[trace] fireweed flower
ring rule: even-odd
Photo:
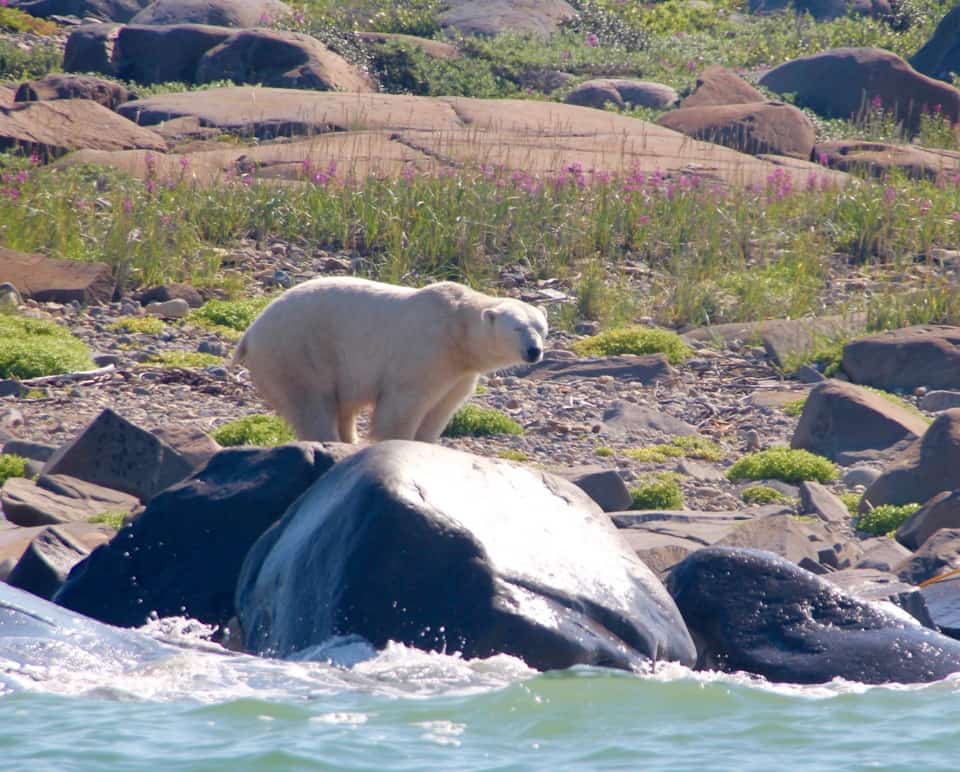
[[[134,206],[132,200],[129,198],[125,198],[122,203],[122,208],[124,213],[129,214],[133,211]]]
[[[883,196],[884,203],[889,206],[895,202],[896,198],[896,189],[891,186],[885,188]]]
[[[585,45],[589,47],[594,48],[599,45],[599,39],[596,34],[591,32],[585,36]]]

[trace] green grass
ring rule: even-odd
[[[842,371],[842,363],[843,347],[850,340],[846,338],[840,338],[834,339],[818,338],[809,351],[787,357],[783,363],[783,372],[788,373],[793,373],[803,365],[807,364],[815,367],[828,378],[833,377]]]
[[[0,314],[0,377],[26,379],[41,376],[90,369],[94,367],[88,348],[82,341],[71,335],[67,329],[50,321]]]
[[[212,300],[207,302],[201,307],[190,312],[187,317],[187,321],[214,331],[226,332],[229,337],[236,337],[248,327],[272,299],[271,296],[236,300]]]
[[[615,455],[615,450],[607,446],[597,446],[594,451],[597,456],[601,458],[606,458],[611,457]]]
[[[754,505],[760,505],[785,502],[789,501],[789,498],[776,489],[772,487],[764,485],[753,485],[743,489],[740,494],[741,499],[747,504]]]
[[[891,534],[908,518],[922,506],[916,502],[902,505],[882,505],[875,508],[866,513],[860,514],[854,520],[855,528],[859,531],[875,535]]]
[[[165,322],[159,318],[154,316],[128,316],[120,318],[108,325],[108,329],[117,332],[135,334],[149,334],[154,335],[163,331],[166,326]]]
[[[124,521],[129,513],[124,511],[111,510],[99,513],[91,516],[87,518],[87,522],[93,524],[100,524],[105,525],[115,530],[120,530],[124,525]]]
[[[171,368],[198,368],[224,364],[224,358],[203,352],[170,351],[157,353],[145,360],[143,364]]]
[[[663,353],[671,363],[678,364],[692,356],[692,349],[675,333],[670,331],[643,327],[629,327],[610,330],[574,342],[572,348],[579,356],[607,356],[623,354],[644,354]]]
[[[640,448],[624,450],[623,454],[637,461],[648,463],[663,463],[672,458],[692,458],[718,462],[723,456],[723,452],[719,445],[705,437],[694,435],[688,436],[676,436],[669,443],[657,444]]]
[[[290,442],[296,439],[291,427],[281,418],[273,415],[251,415],[226,423],[215,430],[210,434],[216,442],[225,447],[246,445],[270,447]]]
[[[675,475],[666,473],[644,479],[640,484],[630,489],[632,499],[630,509],[656,509],[679,510],[684,508],[684,502],[681,490]]]
[[[522,451],[511,449],[504,449],[497,452],[497,457],[503,459],[518,462],[524,462],[529,460],[528,454]]]
[[[802,413],[807,400],[807,398],[806,397],[799,399],[790,401],[783,404],[781,408],[786,415],[793,417],[799,417]]]
[[[884,390],[869,386],[864,385],[862,388],[879,395],[892,404],[919,418],[923,419],[927,424],[932,423],[933,419],[929,416],[925,415],[914,403],[896,394]]]
[[[837,476],[837,467],[827,459],[804,450],[796,450],[777,447],[748,454],[737,460],[726,473],[729,480],[754,479],[778,479],[788,483],[797,483],[809,480],[825,483],[835,480]]]
[[[859,505],[862,498],[862,494],[856,492],[848,491],[839,494],[838,497],[844,504],[851,515],[852,516],[856,516],[859,510]]]
[[[460,408],[453,416],[443,433],[447,437],[511,435],[523,434],[523,427],[498,410],[483,408],[468,404]]]
[[[8,479],[15,477],[24,477],[26,473],[26,469],[27,459],[15,454],[0,454],[0,487]]]

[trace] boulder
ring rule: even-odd
[[[843,369],[851,381],[891,391],[899,389],[909,391],[921,386],[931,389],[948,389],[960,387],[960,327],[929,325],[920,325],[880,333],[849,342],[843,349]]]
[[[134,125],[96,102],[84,99],[16,103],[13,107],[0,107],[0,149],[19,149],[29,153],[35,152],[45,158],[52,158],[73,150],[85,148],[109,151],[136,148],[158,151],[166,150],[166,143],[161,137],[148,129]]]
[[[831,572],[824,577],[832,584],[849,593],[862,601],[889,603],[905,611],[925,627],[939,631],[931,618],[925,599],[918,588],[903,582],[894,574],[885,570],[862,568],[850,568]]]
[[[944,390],[933,390],[926,393],[921,397],[919,405],[921,410],[929,412],[941,412],[948,409],[960,407],[960,391]]]
[[[953,575],[947,578],[928,584],[920,589],[932,620],[940,628],[941,632],[953,638],[960,638],[960,575]]]
[[[938,530],[944,528],[960,528],[960,490],[941,492],[929,500],[896,529],[896,540],[911,550],[917,550]]]
[[[760,85],[780,94],[792,93],[798,106],[807,107],[826,117],[848,119],[868,112],[878,106],[892,113],[911,130],[916,130],[923,109],[932,110],[939,105],[944,117],[955,123],[960,115],[960,92],[951,86],[915,71],[896,54],[876,48],[837,48],[790,61],[771,69],[759,81]]]
[[[844,503],[826,487],[820,483],[813,481],[804,481],[799,485],[800,505],[800,514],[813,515],[828,524],[837,525],[848,525],[850,520],[850,512]]]
[[[461,56],[455,45],[441,41],[407,34],[361,31],[355,33],[357,38],[370,46],[379,47],[396,44],[418,48],[432,58],[444,60],[454,60]]]
[[[750,521],[754,515],[745,511],[717,512],[655,510],[633,510],[625,512],[611,513],[611,519],[631,547],[641,556],[654,549],[666,547],[681,548],[689,552],[711,545],[723,538],[733,529]]]
[[[15,102],[22,102],[65,99],[85,99],[94,101],[112,110],[120,104],[131,99],[130,92],[121,84],[93,76],[52,73],[41,78],[20,83],[15,95]]]
[[[7,583],[49,600],[63,584],[72,567],[89,554],[91,548],[72,537],[66,530],[53,526],[44,529],[34,538],[7,578]],[[104,534],[103,541],[108,539]]]
[[[681,102],[680,108],[699,107],[765,102],[764,94],[727,68],[717,65],[712,65],[705,68],[697,78],[693,92]]]
[[[197,308],[203,305],[204,301],[203,297],[197,289],[188,284],[172,282],[151,287],[134,294],[136,300],[145,306],[154,302],[163,302],[175,299],[184,299],[191,308]]]
[[[638,382],[644,385],[672,377],[675,372],[663,354],[645,355],[622,355],[594,358],[558,358],[549,350],[540,362],[520,370],[519,374],[532,380],[559,381],[606,376],[611,376],[619,382]]]
[[[19,455],[28,459],[43,462],[47,460],[57,448],[57,446],[33,441],[14,439],[10,439],[3,443],[3,454],[12,454]]]
[[[154,0],[137,13],[130,21],[132,24],[147,25],[170,25],[187,23],[227,27],[263,27],[270,26],[276,21],[292,15],[292,8],[279,0]]]
[[[122,25],[109,23],[96,23],[77,26],[71,30],[64,49],[63,69],[69,73],[99,73],[111,75],[115,74],[112,57],[115,43]]]
[[[875,482],[866,489],[860,507],[860,511],[885,504],[903,504],[928,501],[942,491],[960,489],[960,409],[952,409],[939,414],[923,436],[909,444]]]
[[[167,319],[181,319],[186,317],[190,310],[189,304],[185,300],[178,298],[166,301],[150,303],[144,309],[144,314]]]
[[[55,598],[57,603],[104,622],[124,626],[141,626],[153,611],[162,616],[185,615],[209,624],[224,625],[234,616],[233,593],[242,561],[249,548],[304,490],[351,450],[345,446],[297,443],[270,449],[227,449],[216,455],[200,473],[154,498],[137,518],[75,568]]]
[[[49,526],[21,527],[0,518],[0,582],[4,581],[9,573],[16,565],[35,538],[49,528]],[[91,550],[110,539],[113,532],[109,527],[77,521],[55,526],[60,532],[65,533],[88,550]],[[8,566],[5,573],[1,567]]]
[[[717,143],[751,155],[770,154],[809,159],[815,143],[816,129],[811,120],[798,108],[781,102],[756,102],[743,104],[686,107],[666,113],[657,119],[658,124],[698,139]]]
[[[678,94],[673,88],[656,82],[619,78],[590,79],[580,84],[571,91],[564,101],[569,104],[603,109],[609,103],[621,109],[628,106],[635,107],[648,107],[658,109],[666,109],[675,105],[678,100]]]
[[[681,419],[674,417],[655,408],[618,400],[603,411],[601,432],[604,436],[622,441],[631,441],[652,443],[661,442],[678,435],[689,436],[697,434],[696,429]]]
[[[807,450],[837,461],[845,454],[866,450],[880,450],[888,448],[904,440],[912,440],[922,436],[927,429],[927,424],[923,417],[909,411],[878,394],[852,384],[836,380],[828,380],[816,385],[809,393],[791,442],[791,448]]]
[[[502,32],[527,33],[544,37],[548,37],[559,30],[563,22],[571,21],[577,17],[577,11],[564,0],[450,0],[446,9],[438,14],[436,18],[441,28],[455,30],[464,35],[494,36]]]
[[[67,475],[133,495],[145,502],[161,491],[187,477],[194,470],[190,462],[154,435],[136,426],[108,408],[104,410],[71,441],[60,447],[45,464],[42,472],[46,475]]]
[[[948,11],[938,24],[931,37],[909,60],[912,67],[919,72],[931,77],[948,82],[952,81],[953,73],[960,71],[960,47],[957,43],[960,32],[960,4]]]
[[[901,580],[914,584],[920,584],[940,575],[960,570],[960,528],[943,528],[936,531],[909,557],[894,567],[894,571]]]
[[[181,24],[177,25],[127,25],[117,31],[110,62],[111,70],[107,73],[124,80],[145,84],[161,83],[171,81],[194,83],[201,58],[209,51],[233,35],[235,31],[229,28],[206,25]]]
[[[859,561],[855,564],[855,568],[879,570],[888,573],[892,573],[894,567],[910,557],[911,552],[897,541],[887,536],[881,536],[861,540],[860,545],[863,552]]]
[[[566,104],[602,109],[609,105],[622,110],[625,106],[622,96],[610,80],[606,79],[593,79],[581,83],[568,94],[564,100]]]
[[[5,518],[16,524],[26,527],[87,520],[92,516],[106,512],[119,512],[125,515],[135,510],[141,502],[136,497],[62,474],[40,475],[36,482],[23,478],[9,478],[0,491],[0,505]]]
[[[51,302],[66,304],[76,301],[84,305],[111,302],[115,289],[115,283],[110,266],[105,263],[50,258],[42,255],[23,253],[0,246],[0,282],[8,282],[14,285],[23,296],[39,302]]]
[[[667,585],[698,645],[698,666],[727,672],[746,671],[776,682],[823,683],[838,678],[870,684],[927,682],[941,679],[960,668],[960,644],[871,603],[862,601],[826,581],[769,552],[748,549],[712,547],[694,553],[672,569]]]
[[[769,551],[817,573],[825,573],[823,566],[837,563],[831,540],[822,523],[813,520],[803,521],[792,515],[778,515],[764,518],[756,518],[739,524],[713,544],[720,546],[761,549]]]
[[[632,501],[632,497],[620,474],[614,469],[608,469],[596,466],[585,466],[583,467],[559,470],[555,473],[575,484],[606,512],[615,512],[628,508]]]
[[[461,652],[466,659],[508,653],[541,670],[589,664],[633,669],[661,659],[691,664],[696,653],[676,610],[657,578],[638,560],[600,510],[582,491],[564,480],[511,464],[424,443],[389,441],[364,448],[320,479],[248,553],[237,586],[236,605],[247,651],[284,656],[307,651],[336,635],[358,635],[379,648],[392,641],[423,649]]]
[[[960,153],[948,150],[920,148],[916,146],[850,139],[822,141],[813,147],[813,157],[818,159],[832,169],[845,172],[865,173],[873,177],[882,179],[894,172],[902,174],[912,179],[933,181],[956,174],[960,166]]]
[[[257,83],[270,87],[357,92],[371,92],[375,90],[368,77],[340,56],[331,51],[318,40],[304,34],[279,30],[256,29],[239,31],[204,53],[197,64],[195,83],[205,83],[222,80],[231,80],[238,83]]]
[[[142,9],[148,0],[22,0],[17,3],[17,8],[38,18],[73,16],[79,19],[98,19],[108,22],[127,22]]]
[[[154,428],[150,432],[181,455],[191,466],[194,471],[199,471],[222,447],[205,432],[198,428],[181,424]]]

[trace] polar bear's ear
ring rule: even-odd
[[[496,322],[497,313],[495,309],[491,308],[485,308],[482,312],[481,317],[483,321],[492,325]]]

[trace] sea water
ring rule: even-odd
[[[960,679],[919,686],[871,686],[842,682],[813,686],[774,685],[742,674],[696,673],[672,664],[641,675],[592,667],[540,674],[507,655],[468,662],[455,655],[423,652],[394,644],[378,654],[356,641],[344,641],[327,651],[329,662],[285,661],[226,654],[198,639],[197,627],[165,624],[147,629],[149,635],[179,644],[170,656],[151,660],[98,661],[97,651],[52,650],[46,664],[25,666],[0,658],[0,770],[300,770],[323,769],[404,770],[559,770],[572,769],[739,770],[955,769],[960,767]]]

